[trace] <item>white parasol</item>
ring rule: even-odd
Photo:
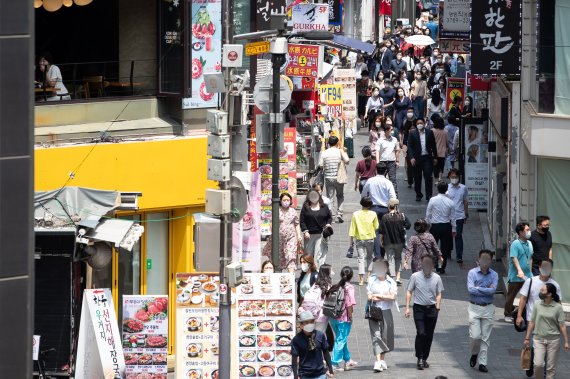
[[[406,42],[417,46],[426,46],[431,45],[436,43],[430,36],[424,35],[414,35],[404,39]]]

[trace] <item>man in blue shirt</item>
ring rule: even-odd
[[[438,33],[438,23],[434,21],[434,16],[430,14],[428,17],[428,22],[426,23],[426,27],[430,30],[430,34],[431,36],[434,41],[437,41]]]
[[[291,346],[292,364],[294,379],[327,379],[327,369],[325,368],[324,361],[328,365],[328,377],[333,377],[333,369],[326,336],[321,332],[315,329],[315,320],[313,314],[308,311],[303,311],[299,317],[300,325],[302,330],[293,338]]]
[[[532,265],[533,246],[529,241],[531,234],[529,224],[525,222],[521,222],[516,225],[515,230],[519,238],[512,242],[510,248],[510,254],[508,276],[508,283],[506,301],[504,311],[505,321],[509,323],[513,322],[511,315],[513,311],[513,302],[517,294],[522,287],[526,279],[532,277],[531,269]]]
[[[498,281],[498,274],[490,268],[493,254],[490,250],[481,250],[479,253],[479,266],[470,270],[467,277],[467,281],[468,291],[470,295],[470,304],[468,309],[469,319],[469,330],[471,354],[470,362],[470,366],[474,367],[479,363],[479,371],[484,372],[488,372],[487,365],[487,352],[489,347],[490,337],[493,326],[494,314],[495,308],[493,304],[493,298],[497,289]]]

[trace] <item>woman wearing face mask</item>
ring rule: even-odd
[[[326,332],[329,323],[328,317],[323,314],[322,307],[324,303],[325,297],[332,285],[332,277],[331,279],[332,270],[330,265],[324,263],[320,268],[314,285],[304,294],[303,301],[300,306],[298,312],[309,311],[312,313],[316,321],[316,329],[324,333]]]
[[[375,176],[376,176],[376,166],[377,162],[372,156],[372,151],[369,146],[364,146],[362,150],[363,159],[358,162],[356,166],[356,170],[355,184],[354,189],[359,191],[359,193],[362,193],[362,190],[367,180]]]
[[[304,240],[304,252],[314,257],[318,267],[325,263],[326,258],[328,251],[328,242],[330,237],[325,238],[322,234],[325,228],[331,228],[332,216],[330,209],[324,203],[319,193],[314,190],[310,190],[307,195],[301,211],[300,218],[300,225],[303,232]]]
[[[335,342],[332,357],[332,362],[334,369],[340,371],[340,364],[343,360],[345,364],[344,370],[346,371],[354,368],[358,364],[351,359],[351,355],[348,348],[348,338],[351,330],[353,317],[353,311],[356,304],[354,287],[350,282],[353,277],[353,270],[348,266],[344,266],[341,271],[341,280],[329,290],[329,293],[337,291],[342,288],[344,289],[344,299],[343,312],[338,319],[330,318],[330,323],[335,335]]]
[[[410,259],[411,261],[411,265],[412,273],[414,273],[422,270],[422,256],[428,254],[438,259],[443,263],[443,257],[438,245],[433,236],[429,231],[429,225],[424,218],[419,218],[414,224],[414,229],[417,234],[411,237],[404,248],[405,253],[404,264],[404,269],[408,270]]]
[[[432,116],[437,113],[440,117],[445,118],[445,102],[441,95],[441,91],[437,88],[434,88],[431,93],[431,98],[427,100],[427,112],[428,118],[433,126],[433,122],[431,122]]]
[[[476,114],[473,105],[473,98],[470,96],[466,96],[464,102],[464,106],[462,112],[462,117],[466,118],[475,117],[476,117]]]
[[[372,91],[372,95],[367,101],[365,108],[365,120],[368,120],[369,123],[374,122],[378,116],[383,116],[383,111],[384,103],[383,98],[379,96],[380,90],[374,87]]]
[[[370,301],[370,306],[377,307],[382,310],[383,320],[368,319],[369,327],[372,340],[373,348],[376,359],[374,366],[374,372],[380,372],[388,369],[385,359],[385,354],[394,350],[394,324],[391,309],[397,296],[397,284],[393,279],[388,276],[388,261],[384,260],[379,260],[374,263],[374,270],[367,287],[368,300]]]
[[[271,261],[269,260],[267,260],[262,264],[261,269],[261,273],[274,273],[274,267]]]
[[[305,294],[315,283],[317,278],[318,272],[315,262],[312,256],[308,254],[301,255],[300,261],[301,273],[297,281],[297,299],[299,304],[302,304]]]
[[[376,77],[376,79],[373,85],[374,87],[380,89],[378,90],[382,90],[384,87],[384,74],[381,70]]]
[[[370,149],[375,152],[377,142],[380,137],[380,129],[382,124],[382,120],[383,120],[382,116],[378,116],[374,119],[374,123],[370,125],[369,137]]]
[[[397,96],[393,104],[394,112],[394,124],[395,130],[399,131],[402,127],[406,117],[409,117],[408,112],[409,114],[411,109],[411,115],[410,119],[413,118],[413,112],[412,103],[409,97],[406,97],[403,89],[398,88],[397,92]]]
[[[424,113],[425,111],[424,102],[427,96],[427,84],[424,76],[419,72],[415,72],[415,79],[412,84],[411,89],[411,93],[410,97],[413,105],[414,118],[423,118],[425,114]]]
[[[570,348],[565,322],[565,317],[556,286],[551,283],[547,283],[542,288],[539,295],[541,301],[534,304],[530,321],[526,333],[526,337],[524,341],[524,347],[530,347],[530,338],[534,330],[533,344],[534,348],[534,372],[536,378],[544,378],[544,372],[546,367],[546,379],[555,378],[556,374],[556,367],[558,360],[560,349],[560,334],[564,339],[564,351],[568,352]]]
[[[379,227],[379,221],[375,211],[370,211],[373,204],[371,198],[365,196],[360,201],[362,209],[353,213],[349,230],[350,242],[350,246],[356,246],[358,261],[359,286],[363,286],[365,274],[370,275],[372,267],[374,244],[376,233]]]
[[[447,155],[447,151],[448,137],[447,133],[444,129],[445,126],[443,118],[438,114],[434,114],[431,119],[433,126],[433,131],[436,142],[437,152],[437,163],[434,167],[434,179],[441,182],[443,179],[442,175],[444,170],[445,158]]]
[[[410,84],[407,78],[406,72],[403,70],[402,69],[399,73],[400,84],[400,88],[403,88],[406,96],[409,96],[410,92]]]

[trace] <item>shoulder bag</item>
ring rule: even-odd
[[[371,319],[379,322],[383,322],[384,320],[382,310],[380,307],[376,307],[371,300],[367,300],[365,307],[365,319]]]
[[[513,318],[513,323],[516,331],[521,332],[525,332],[527,329],[528,324],[526,308],[528,305],[528,300],[529,300],[532,287],[532,281],[533,281],[532,277],[530,278],[529,287],[526,297],[527,299],[527,304],[526,302],[525,307],[522,311],[522,314],[523,322],[521,326],[516,325],[516,320],[518,316],[518,306],[515,308],[511,314],[512,320]]]
[[[346,184],[347,182],[347,173],[346,166],[342,158],[342,150],[339,149],[340,156],[340,160],[337,173],[337,179],[336,179],[339,184]]]

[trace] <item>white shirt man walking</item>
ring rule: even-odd
[[[344,183],[339,183],[337,179],[338,178],[339,168],[341,161],[348,165],[349,161],[349,157],[345,152],[338,148],[339,139],[335,136],[329,137],[329,143],[330,147],[321,154],[319,165],[324,171],[325,187],[325,191],[328,198],[330,198],[333,203],[331,209],[333,217],[333,223],[338,217],[338,222],[340,223],[344,222],[343,218],[344,188]]]
[[[399,160],[400,148],[398,139],[392,135],[393,127],[392,129],[392,124],[384,124],[382,127],[385,138],[377,140],[376,161],[385,163],[387,167],[388,176],[394,187],[396,194],[398,193],[396,175],[397,169],[399,166]]]
[[[446,183],[441,182],[437,184],[438,195],[430,199],[426,211],[426,221],[431,225],[430,232],[437,243],[441,240],[441,249],[443,257],[443,262],[441,268],[437,269],[437,273],[445,274],[447,259],[451,257],[451,251],[453,248],[453,237],[456,231],[456,224],[455,207],[453,201],[446,196],[448,187]]]

